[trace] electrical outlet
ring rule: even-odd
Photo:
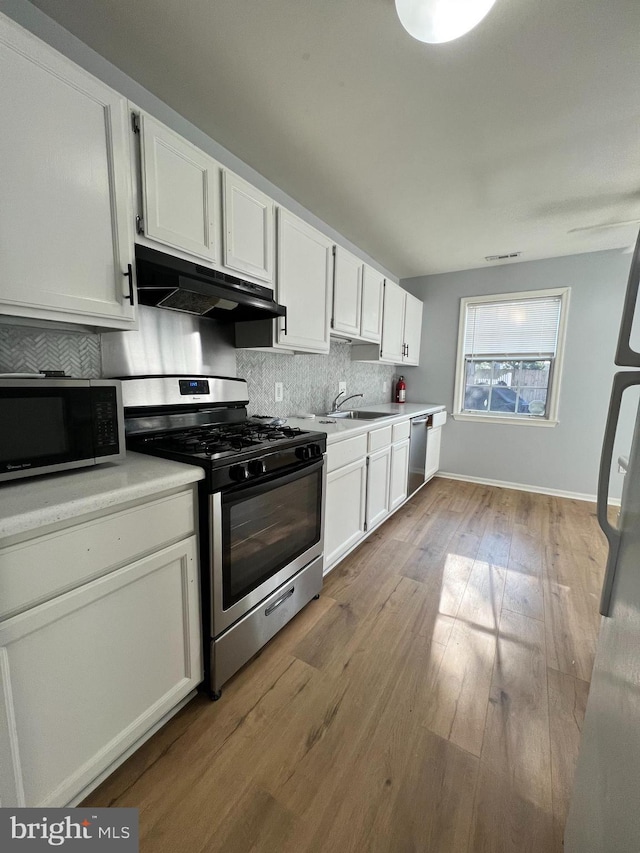
[[[275,382],[275,402],[283,402],[283,382]]]
[[[388,392],[389,388],[389,382],[386,378],[383,382],[383,392],[386,393]]]
[[[339,393],[344,394],[346,394],[346,390],[347,386],[345,381],[340,381],[339,384],[338,389]]]

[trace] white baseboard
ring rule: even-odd
[[[450,479],[516,490],[549,495],[576,500],[591,502],[595,503],[597,499],[595,495],[573,492],[530,485],[457,474],[448,472],[438,471],[436,476],[441,478]],[[609,498],[609,505],[616,506],[620,506],[621,499]]]

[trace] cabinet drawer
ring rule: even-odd
[[[368,432],[368,452],[372,453],[390,445],[392,438],[392,427],[391,425]]]
[[[327,450],[327,472],[330,472],[366,456],[367,450],[367,436],[363,434],[341,441],[338,443],[330,445]]]
[[[440,411],[433,414],[432,419],[432,424],[434,428],[440,427],[445,424],[447,419],[447,415],[446,411]]]
[[[410,420],[392,425],[392,441],[394,444],[410,437]]]
[[[2,592],[0,607],[0,619],[31,607],[156,550],[193,534],[196,528],[196,509],[193,490],[191,489],[55,532],[0,550],[0,588]]]

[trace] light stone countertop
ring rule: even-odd
[[[327,434],[327,443],[330,444],[348,437],[368,432],[373,429],[395,423],[410,418],[434,413],[446,409],[445,405],[429,403],[406,403],[402,404],[389,403],[376,405],[361,405],[362,410],[367,411],[379,412],[386,417],[370,420],[333,419],[323,415],[318,415],[314,418],[305,419],[292,417],[287,419],[287,425],[305,430],[324,432]]]
[[[198,466],[180,463],[128,451],[122,463],[108,463],[57,474],[38,476],[0,485],[0,538],[13,536],[63,521],[114,507],[127,502],[156,495],[204,479],[204,470]]]

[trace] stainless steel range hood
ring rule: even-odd
[[[146,247],[137,245],[135,250],[138,296],[139,304],[230,322],[267,319],[286,316],[286,308],[276,303],[271,289]]]

